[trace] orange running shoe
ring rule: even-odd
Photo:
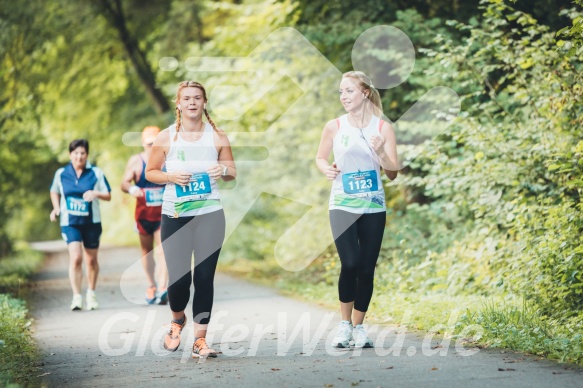
[[[214,349],[209,348],[204,337],[202,337],[197,339],[193,345],[192,354],[192,358],[205,358],[209,357],[213,358],[217,357],[217,353]]]
[[[174,321],[171,321],[170,329],[164,338],[164,348],[170,351],[176,351],[180,344],[180,334],[186,323],[186,316],[184,316],[184,320],[182,324],[180,324]]]

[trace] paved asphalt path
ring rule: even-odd
[[[47,252],[47,258],[43,269],[34,279],[31,310],[35,320],[35,335],[44,358],[40,373],[46,387],[214,386],[259,387],[492,387],[583,387],[583,368],[557,363],[498,349],[478,349],[442,344],[443,336],[425,337],[423,333],[407,332],[405,327],[380,326],[370,335],[377,347],[373,349],[354,349],[339,351],[328,347],[339,319],[338,313],[279,295],[275,290],[255,285],[221,274],[216,277],[213,316],[208,338],[213,347],[223,352],[216,359],[196,360],[189,357],[193,341],[191,320],[183,332],[182,343],[176,352],[170,353],[161,348],[161,341],[170,320],[169,306],[150,306],[140,303],[146,288],[139,264],[140,254],[137,248],[103,247],[100,251],[101,270],[97,291],[100,310],[70,312],[71,293],[67,273],[68,256],[63,242],[37,243],[35,248]]]

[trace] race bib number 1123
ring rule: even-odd
[[[342,175],[342,177],[344,192],[348,194],[358,195],[359,194],[364,194],[377,191],[378,189],[377,175],[375,170],[370,170],[368,171],[362,171],[351,173],[347,173]]]

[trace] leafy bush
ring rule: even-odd
[[[0,292],[10,292],[17,295],[19,293],[20,287],[25,285],[27,279],[39,266],[42,263],[43,257],[41,253],[20,247],[17,244],[16,251],[13,256],[0,259]]]
[[[17,383],[22,386],[39,385],[35,375],[31,373],[37,358],[35,345],[30,330],[31,322],[27,315],[27,311],[23,301],[4,294],[0,294],[0,385],[7,385],[11,383]]]
[[[421,190],[431,203],[420,207],[448,209],[461,217],[451,229],[459,232],[454,242],[440,254],[428,253],[424,259],[408,260],[414,265],[409,272],[424,271],[430,275],[438,274],[445,289],[451,292],[490,293],[505,290],[531,299],[548,314],[556,318],[569,318],[583,307],[583,279],[580,270],[583,266],[581,206],[580,195],[583,188],[583,162],[581,158],[582,88],[582,52],[569,57],[557,46],[554,34],[527,14],[516,11],[499,1],[483,2],[484,17],[479,27],[451,21],[451,26],[468,34],[462,45],[446,38],[440,49],[424,51],[445,67],[428,69],[429,74],[454,68],[446,77],[462,95],[464,112],[450,133],[435,140],[427,153],[417,160],[411,172],[400,182],[413,190]],[[444,221],[432,223],[447,242],[450,238],[441,224],[449,222],[446,216]],[[402,252],[415,251],[413,245],[405,244]],[[407,209],[413,208],[418,215],[417,205],[409,205]],[[425,290],[424,282],[416,282]]]

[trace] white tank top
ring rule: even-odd
[[[384,190],[381,179],[380,166],[377,155],[371,148],[368,141],[373,135],[379,135],[382,122],[379,117],[373,115],[367,127],[360,129],[350,125],[347,114],[337,119],[339,129],[333,140],[333,148],[334,158],[340,173],[333,181],[329,204],[329,209],[338,209],[353,213],[363,214],[385,212],[386,208]]]
[[[171,217],[182,217],[195,216],[210,213],[222,209],[219,192],[216,181],[211,178],[206,171],[211,166],[217,164],[218,156],[213,137],[213,129],[210,124],[205,123],[204,133],[200,139],[193,142],[184,140],[179,130],[176,142],[174,138],[176,133],[174,124],[168,128],[170,139],[170,147],[165,161],[166,171],[170,173],[177,171],[186,171],[194,173],[188,186],[182,186],[172,183],[167,183],[164,191],[162,213]]]

